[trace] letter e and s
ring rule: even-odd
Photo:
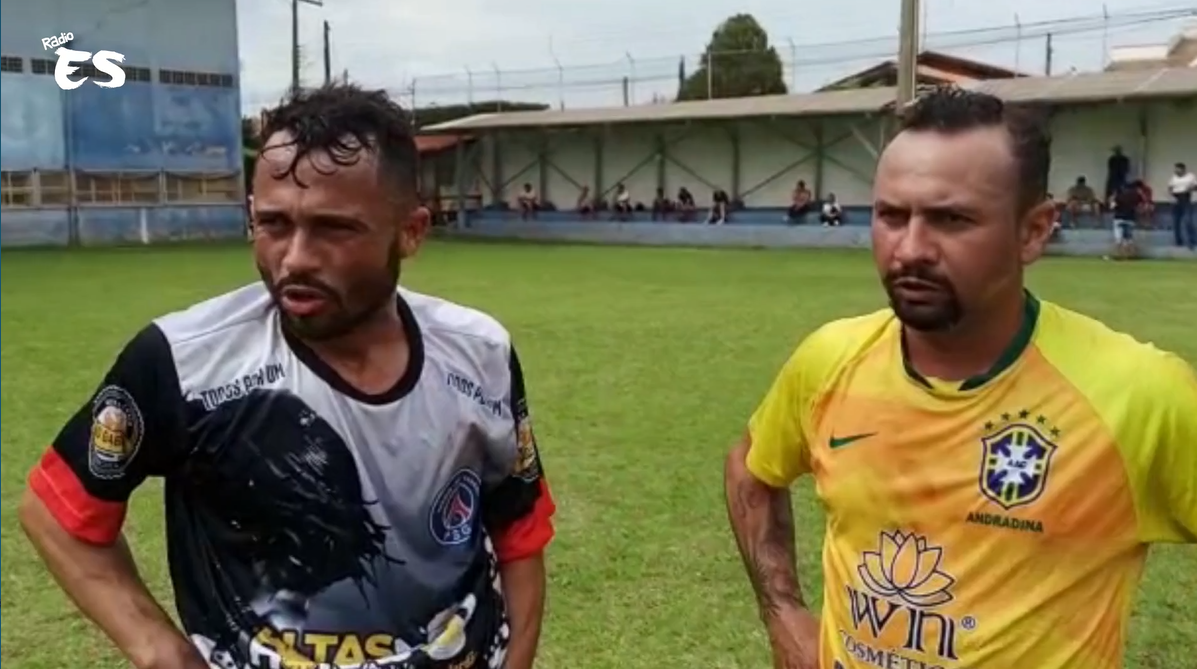
[[[87,81],[88,76],[74,82],[68,77],[80,69],[71,63],[91,61],[98,71],[105,73],[111,77],[111,81],[103,82],[92,82],[101,87],[110,88],[119,88],[126,82],[126,76],[124,70],[112,61],[123,62],[124,58],[123,54],[108,50],[97,51],[94,55],[90,52],[70,49],[61,46],[54,52],[58,57],[54,73],[54,77],[57,84],[62,90],[74,90]]]

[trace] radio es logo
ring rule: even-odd
[[[40,39],[44,50],[54,49],[58,59],[54,72],[55,83],[63,90],[75,90],[90,78],[86,76],[78,80],[69,79],[70,75],[75,73],[81,68],[71,63],[85,63],[90,61],[96,70],[109,76],[110,81],[92,81],[95,85],[106,88],[118,88],[124,85],[126,78],[123,68],[115,63],[123,63],[125,58],[123,54],[109,50],[101,50],[94,53],[86,51],[70,49],[67,45],[71,44],[74,39],[73,33],[67,32],[59,35]]]
[[[975,629],[976,621],[971,617],[957,618],[936,609],[954,600],[952,588],[956,580],[943,569],[943,549],[930,543],[924,536],[897,531],[880,533],[877,549],[863,552],[856,571],[863,587],[846,586],[853,630],[839,630],[844,649],[855,658],[871,666],[916,666],[935,667],[950,666],[958,660],[957,639],[959,632]],[[937,661],[925,662],[926,656],[933,656]],[[923,656],[917,659],[909,655]]]

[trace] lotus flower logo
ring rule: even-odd
[[[912,606],[921,607],[935,607],[951,601],[953,597],[949,590],[956,580],[939,569],[943,552],[940,547],[929,544],[925,537],[899,531],[881,533],[879,551],[863,551],[858,573],[866,587],[881,597],[897,598]]]

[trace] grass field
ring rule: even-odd
[[[682,250],[436,243],[405,270],[404,284],[490,311],[512,330],[524,363],[542,452],[559,506],[558,537],[550,553],[550,605],[540,666],[552,669],[766,667],[765,645],[724,516],[721,482],[722,456],[798,338],[828,319],[877,308],[883,301],[867,256],[859,253]],[[122,663],[54,587],[20,534],[14,512],[26,472],[64,419],[84,401],[124,340],[152,317],[257,278],[244,247],[5,253],[2,269],[3,585],[2,665],[10,669],[112,668]],[[1197,361],[1197,269],[1190,263],[1115,265],[1098,261],[1052,260],[1035,269],[1030,283],[1041,296],[1076,308]],[[1173,548],[1154,552],[1132,625],[1128,667],[1184,669],[1197,654],[1197,549]],[[154,591],[169,598],[159,486],[152,483],[135,498],[128,533]],[[809,593],[819,593],[818,559],[822,517],[807,484],[796,495],[801,575]]]

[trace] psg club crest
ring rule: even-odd
[[[460,545],[469,542],[473,536],[481,497],[481,482],[478,474],[468,469],[462,469],[455,473],[448,483],[438,493],[432,503],[429,516],[429,529],[434,539],[439,543],[446,546]]]
[[[981,491],[986,497],[1006,510],[1027,505],[1038,499],[1045,489],[1051,462],[1057,446],[1033,426],[1021,423],[1013,423],[1005,426],[982,439],[983,456],[979,482]]]

